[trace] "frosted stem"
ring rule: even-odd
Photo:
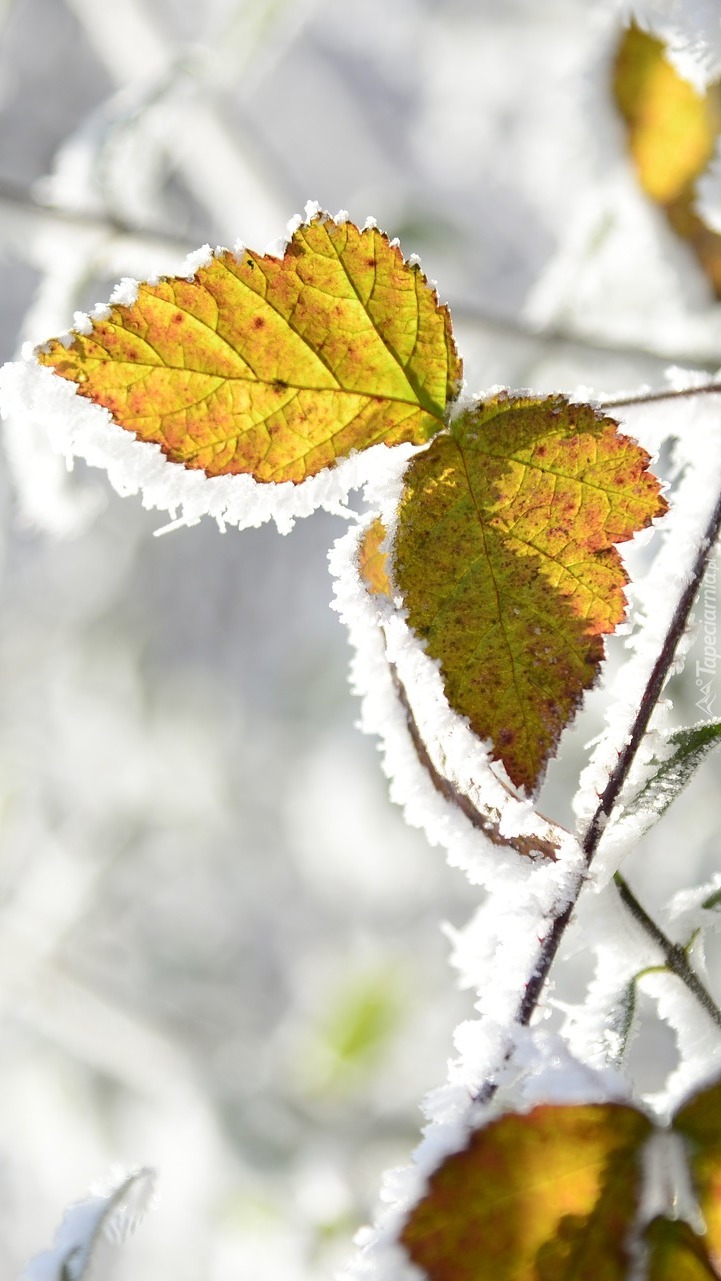
[[[645,910],[636,897],[621,874],[617,872],[614,876],[614,882],[619,892],[621,900],[644,931],[657,945],[663,954],[665,967],[679,978],[699,1002],[716,1026],[721,1028],[721,1010],[695,972],[689,962],[686,950],[679,944],[672,942]]]
[[[535,1011],[550,969],[584,883],[585,875],[595,855],[608,819],[626,781],[633,761],[670,670],[678,644],[685,630],[698,589],[703,579],[712,551],[721,531],[721,494],[719,496],[701,539],[689,581],[679,599],[659,654],[643,694],[628,742],[620,753],[582,840],[585,866],[577,881],[575,892],[561,913],[551,923],[549,932],[542,943],[537,965],[528,982],[517,1012],[517,1022],[524,1027],[529,1023]]]
[[[554,841],[540,835],[507,837],[501,834],[498,822],[498,815],[493,816],[492,812],[484,813],[475,806],[469,796],[436,767],[425,743],[417,722],[404,685],[395,666],[392,662],[390,668],[395,689],[405,714],[408,731],[419,762],[428,775],[436,791],[448,802],[460,810],[475,829],[481,832],[495,845],[513,847],[518,854],[535,858],[541,856],[555,861],[558,847]],[[544,816],[539,814],[544,821],[550,823]]]

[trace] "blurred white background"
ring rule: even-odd
[[[457,991],[439,922],[464,923],[479,896],[389,805],[374,745],[354,730],[357,708],[346,687],[347,644],[330,602],[325,552],[344,524],[324,514],[303,522],[284,540],[271,529],[222,536],[210,522],[154,539],[161,518],[113,495],[102,477],[80,468],[70,476],[16,425],[2,482],[3,532],[0,632],[0,1275],[10,1277],[49,1243],[63,1207],[116,1164],[158,1166],[160,1198],[135,1238],[108,1261],[105,1277],[219,1281],[330,1276],[373,1207],[382,1169],[406,1160],[418,1137],[420,1097],[444,1078],[454,1025],[472,1014],[473,994]],[[178,0],[0,0],[0,343],[2,359],[71,325],[73,311],[106,299],[115,279],[177,269],[186,251],[206,242],[266,248],[310,198],[361,223],[369,215],[420,259],[452,309],[469,385],[608,390],[661,382],[672,357],[712,368],[721,325],[694,265],[636,194],[605,82],[611,6],[575,0],[397,0],[209,0],[201,6]],[[693,813],[699,875],[714,867],[717,808],[710,766],[657,851],[673,856]],[[550,780],[548,804],[564,815],[584,738],[580,729]],[[669,1033],[649,1031],[651,1051],[636,1067],[650,1089],[659,1046],[672,1057]]]

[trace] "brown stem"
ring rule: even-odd
[[[685,389],[643,393],[636,396],[601,401],[601,409],[629,407],[684,398],[690,398],[707,394],[714,395],[721,394],[721,383],[710,383]]]
[[[628,742],[620,753],[581,842],[584,855],[584,866],[571,901],[553,921],[548,934],[543,941],[537,966],[528,983],[517,1013],[517,1022],[523,1026],[528,1025],[536,1009],[551,966],[581,890],[587,872],[597,851],[607,821],[626,781],[635,756],[672,665],[678,644],[685,630],[696,595],[721,529],[721,496],[720,494],[701,540],[688,583],[679,599],[662,646],[641,699]]]
[[[717,1027],[721,1028],[721,1011],[709,992],[689,963],[687,953],[683,946],[672,942],[645,910],[636,897],[621,874],[617,872],[614,876],[614,882],[618,890],[622,901],[644,931],[659,947],[664,957],[665,968],[677,976],[695,997]]]
[[[448,802],[460,810],[476,830],[481,831],[493,844],[514,848],[519,854],[533,858],[542,857],[555,861],[559,845],[551,837],[529,836],[504,837],[500,832],[499,813],[490,809],[485,812],[478,809],[467,795],[437,769],[430,755],[419,728],[404,685],[395,665],[391,663],[390,667],[394,686],[405,715],[408,729],[417,757],[437,792]]]

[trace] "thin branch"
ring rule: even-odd
[[[653,939],[663,954],[666,969],[674,974],[682,981],[697,1000],[717,1027],[721,1028],[721,1010],[690,964],[686,949],[681,945],[672,942],[644,909],[621,874],[617,872],[614,876],[614,882],[618,890],[622,901],[647,935]]]
[[[545,345],[564,345],[577,348],[582,351],[653,360],[668,366],[669,362],[679,364],[690,362],[696,367],[712,373],[718,369],[718,362],[710,352],[698,353],[691,351],[682,352],[649,347],[638,344],[607,341],[600,337],[588,336],[573,330],[557,326],[545,328],[523,321],[523,319],[485,311],[472,303],[456,300],[452,305],[454,323],[465,323],[522,341],[536,342]]]
[[[536,967],[528,982],[515,1019],[518,1025],[527,1026],[533,1016],[565,930],[569,923],[589,868],[597,850],[608,819],[626,781],[632,764],[672,665],[678,644],[684,633],[697,592],[721,529],[721,498],[720,494],[699,545],[689,581],[677,604],[661,649],[643,694],[627,745],[621,752],[582,840],[584,867],[570,901],[553,921],[542,946]],[[684,949],[667,938],[638,901],[618,873],[613,879],[625,905],[662,951],[666,968],[682,980],[716,1024],[721,1028],[721,1012],[691,967]],[[439,794],[462,811],[475,828],[498,844],[499,837],[491,816],[482,814],[465,794],[437,769],[431,758],[416,721],[404,686],[395,668],[391,665],[394,684],[405,713],[411,739],[419,760]],[[476,1096],[476,1102],[486,1102],[495,1094],[496,1085],[489,1081]]]
[[[721,395],[721,383],[716,382],[683,389],[644,393],[634,396],[601,401],[602,409],[629,407],[684,398],[691,398],[708,394],[713,395]]]
[[[684,633],[693,604],[715,544],[721,532],[721,494],[719,496],[701,540],[688,583],[679,599],[662,646],[643,694],[628,742],[620,753],[581,842],[584,855],[584,872],[579,877],[575,895],[552,924],[549,933],[543,941],[537,967],[530,979],[518,1009],[517,1020],[520,1025],[527,1026],[535,1011],[553,961],[583,885],[584,877],[598,849],[605,826],[628,776],[633,761],[672,665],[678,644]]]
[[[521,319],[484,311],[472,304],[461,301],[453,304],[454,320],[481,327],[521,341],[537,342],[546,345],[564,344],[585,351],[657,360],[662,363],[692,361],[695,367],[715,371],[719,364],[709,356],[684,352],[663,351],[639,345],[608,342],[559,327],[543,328],[525,322]],[[104,231],[108,234],[147,244],[153,244],[184,257],[198,246],[170,230],[159,226],[145,227],[131,224],[109,211],[102,214],[90,213],[43,201],[30,190],[14,183],[0,175],[0,205],[22,216],[53,221],[93,232]],[[687,391],[654,393],[646,396],[604,402],[603,408],[620,407],[721,389],[721,385],[712,384],[707,387],[691,389]]]
[[[105,233],[109,236],[126,238],[144,244],[157,245],[163,249],[172,251],[182,257],[197,247],[194,243],[162,228],[142,226],[131,224],[109,212],[100,214],[78,210],[41,200],[29,191],[12,183],[0,176],[0,206],[25,219],[46,220],[52,223],[75,227],[89,233]]]

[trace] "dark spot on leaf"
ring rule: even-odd
[[[264,328],[266,323],[264,317],[258,315],[253,318],[253,327],[257,330]]]

